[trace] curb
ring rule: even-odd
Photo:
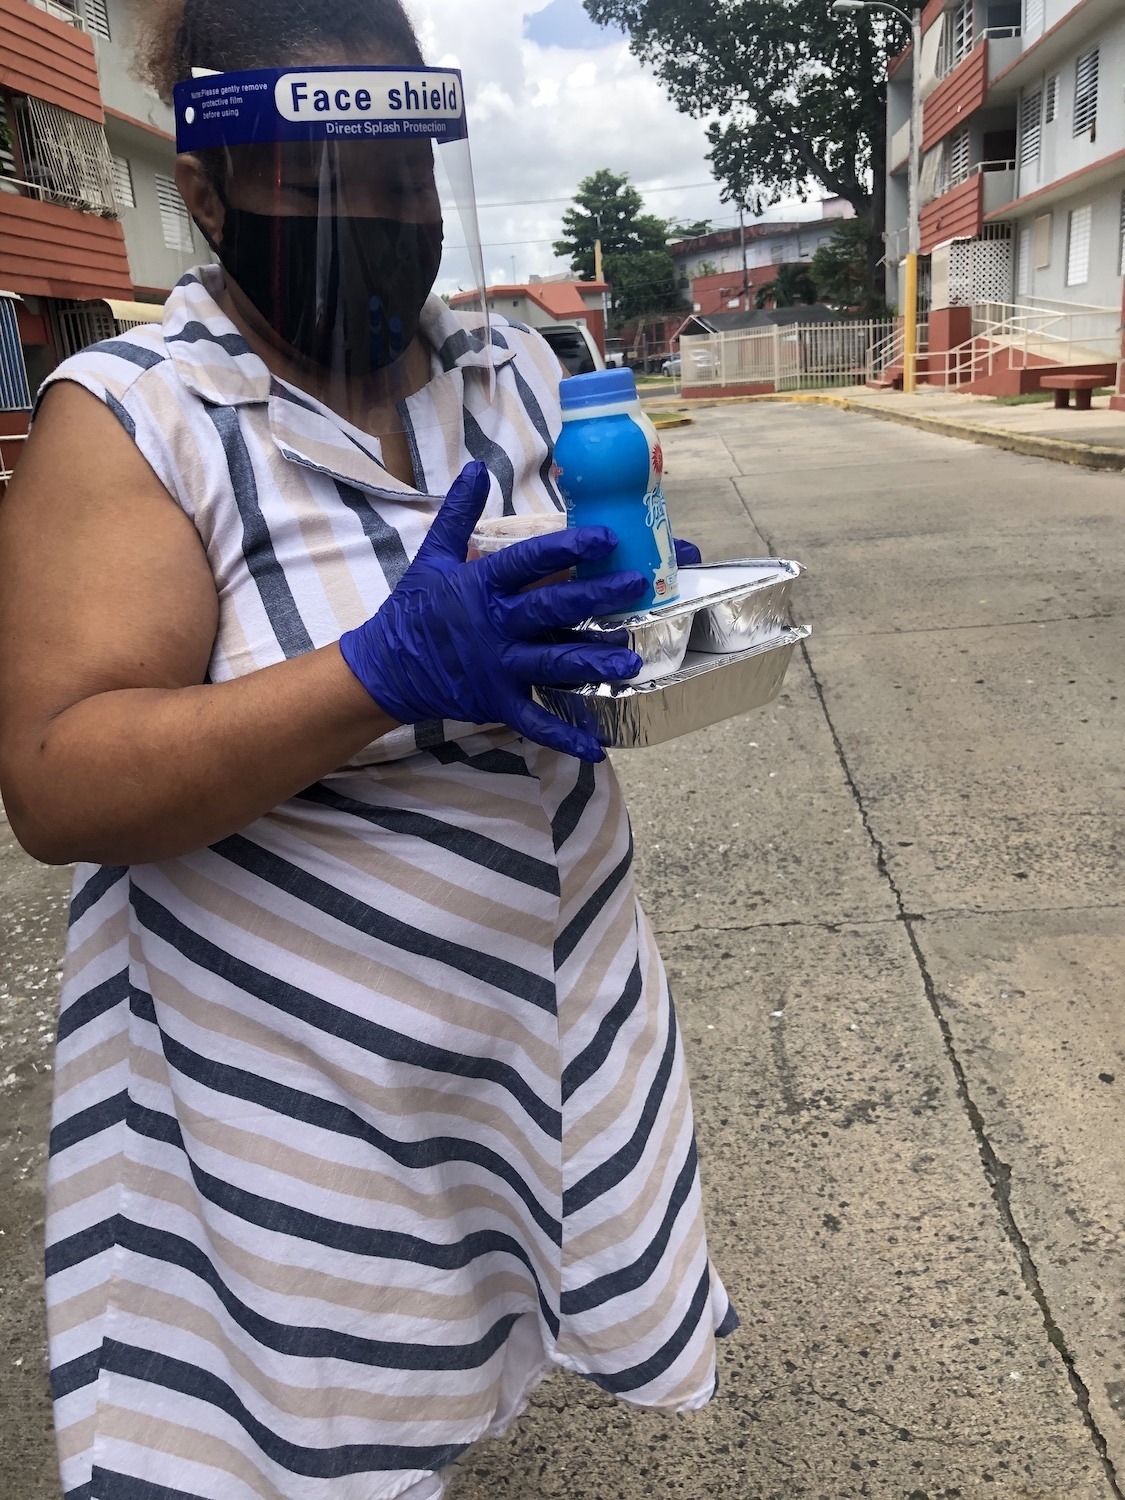
[[[1125,450],[1013,432],[959,421],[955,419],[874,406],[842,396],[796,392],[770,395],[724,398],[712,402],[700,401],[700,405],[721,405],[780,402],[827,406],[926,431],[1020,454],[1101,471],[1125,471]]]
[[[658,431],[668,430],[693,425],[693,418],[689,416],[683,416],[661,419],[657,413],[652,418],[653,424]]]

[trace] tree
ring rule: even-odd
[[[834,17],[827,0],[589,0],[583,2],[593,20],[626,29],[635,55],[652,65],[679,109],[697,118],[715,117],[708,127],[710,158],[728,201],[757,211],[790,195],[806,195],[812,183],[850,203],[867,227],[865,308],[882,300],[881,230],[884,219],[886,148],[885,81],[887,52],[900,46],[902,24],[873,11]]]
[[[877,314],[885,312],[885,304],[873,301],[868,297],[867,274],[867,253],[870,231],[864,219],[840,220],[830,240],[818,247],[809,268],[820,290],[822,298],[838,308],[849,310],[861,310]]]
[[[771,302],[775,308],[790,308],[800,304],[811,305],[818,301],[819,295],[817,284],[811,275],[809,266],[802,263],[787,263],[779,266],[775,279],[758,287],[756,298],[756,307],[761,309]]]
[[[602,239],[604,272],[611,289],[611,324],[615,330],[643,314],[670,311],[678,306],[680,300],[674,263],[668,250],[668,224],[660,218],[643,213],[643,199],[626,177],[604,168],[581,182],[573,205],[563,216],[563,238],[554,245],[556,255],[570,258],[573,273],[589,281],[595,276],[595,241]]]

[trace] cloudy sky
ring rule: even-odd
[[[431,64],[461,67],[465,76],[486,270],[491,283],[513,279],[520,281],[567,268],[553,255],[552,242],[559,234],[561,216],[581,179],[603,166],[627,174],[644,193],[648,209],[666,218],[705,219],[728,226],[738,220],[721,202],[706,159],[705,124],[678,114],[653,76],[630,55],[624,36],[591,23],[578,0],[408,0]],[[468,274],[464,258],[451,251],[444,268],[444,290]],[[465,243],[449,226],[449,245]]]

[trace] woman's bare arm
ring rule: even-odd
[[[219,620],[215,589],[199,536],[111,413],[76,384],[59,384],[49,392],[0,512],[0,785],[14,832],[30,854],[47,863],[135,864],[170,858],[203,848],[239,830],[351,759],[359,750],[395,727],[357,682],[335,646],[222,685],[203,685]]]

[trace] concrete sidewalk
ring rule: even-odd
[[[880,419],[1021,454],[1099,470],[1125,470],[1125,413],[1109,411],[1109,396],[1096,397],[1092,412],[1057,411],[1051,402],[1006,406],[994,400],[924,386],[911,397],[899,392],[874,392],[858,386],[833,391],[795,392],[766,396],[735,398],[717,402],[666,397],[648,398],[646,407],[674,406],[690,413],[712,406],[751,402],[793,402],[861,412]]]

